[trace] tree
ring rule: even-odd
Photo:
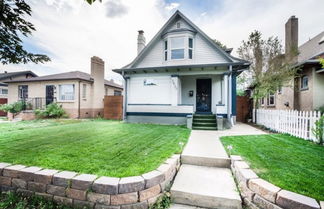
[[[322,66],[323,69],[324,67],[324,58],[319,58],[320,63]]]
[[[97,0],[86,0],[90,5]],[[102,2],[102,0],[98,0],[101,2]]]
[[[29,5],[23,0],[0,0],[0,60],[2,64],[15,64],[32,62],[37,63],[43,63],[51,60],[46,55],[38,54],[34,54],[27,51],[23,48],[21,36],[28,37],[35,29],[32,23],[25,20],[25,15],[31,16],[31,9]]]
[[[288,52],[287,51],[285,56],[283,53],[282,46],[280,42],[277,37],[270,37],[267,39],[263,39],[261,32],[257,31],[253,31],[249,36],[247,41],[242,41],[242,44],[237,51],[240,57],[241,58],[246,60],[251,63],[249,71],[241,74],[246,77],[250,80],[250,86],[253,87],[253,92],[252,96],[255,101],[255,108],[258,108],[260,99],[266,97],[270,93],[274,93],[281,87],[288,82],[292,81],[298,69],[293,67],[293,59],[296,55],[294,51]],[[291,56],[291,54],[295,54],[295,56]]]
[[[213,39],[214,43],[215,43],[221,48],[224,50],[227,50],[227,46],[219,41],[220,40]]]

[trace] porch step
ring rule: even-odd
[[[194,130],[217,130],[217,127],[213,127],[203,126],[199,126],[193,125],[192,128]]]
[[[186,205],[180,204],[171,204],[170,208],[168,209],[206,209],[204,208],[198,207]]]
[[[231,173],[231,170],[226,168],[222,168],[199,166],[182,164],[171,189],[171,199],[173,203],[189,205],[199,207],[211,208],[232,209],[241,209],[241,199],[237,191],[235,183]]]
[[[194,114],[193,117],[193,123],[192,125],[193,129],[198,130],[217,130],[216,116],[212,114]]]

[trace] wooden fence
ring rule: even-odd
[[[281,133],[285,133],[308,140],[316,142],[317,140],[312,132],[312,128],[315,126],[315,122],[321,117],[320,111],[307,111],[285,110],[278,110],[258,109],[255,118],[255,110],[253,110],[253,122],[259,125],[262,125],[271,130]]]
[[[123,96],[105,96],[104,101],[104,117],[105,119],[122,120],[123,114]]]
[[[0,98],[0,105],[3,104],[7,104],[7,98]],[[7,116],[7,113],[2,111],[0,111],[0,116]]]

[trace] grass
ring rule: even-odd
[[[146,172],[156,169],[162,162],[173,154],[181,152],[184,145],[187,141],[190,131],[182,126],[177,126],[146,124],[130,124],[116,121],[96,120],[43,120],[41,121],[26,121],[14,123],[4,123],[0,124],[0,159],[4,162],[64,170],[95,174],[101,176],[109,176],[120,177],[140,175]]]
[[[222,137],[221,140],[225,147],[231,144],[233,148],[230,154],[241,155],[246,160],[247,160],[253,170],[262,178],[284,189],[308,196],[312,197],[318,200],[324,200],[324,147],[312,143],[295,137],[281,134],[271,134],[267,135],[235,136]]]

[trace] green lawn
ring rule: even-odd
[[[282,188],[312,197],[318,200],[324,200],[324,147],[312,143],[295,137],[281,134],[271,134],[269,135],[239,136],[234,136],[222,137],[221,140],[225,147],[232,144],[233,148],[230,154],[240,155],[248,162],[253,170],[262,178]]]
[[[44,120],[40,121],[35,121],[11,123],[0,123],[0,161],[31,166],[31,165],[62,170],[67,170],[100,175],[120,177],[139,175],[157,168],[162,162],[173,154],[181,151],[189,136],[190,130],[180,126],[155,125],[151,124],[129,124],[117,121],[95,120]]]

